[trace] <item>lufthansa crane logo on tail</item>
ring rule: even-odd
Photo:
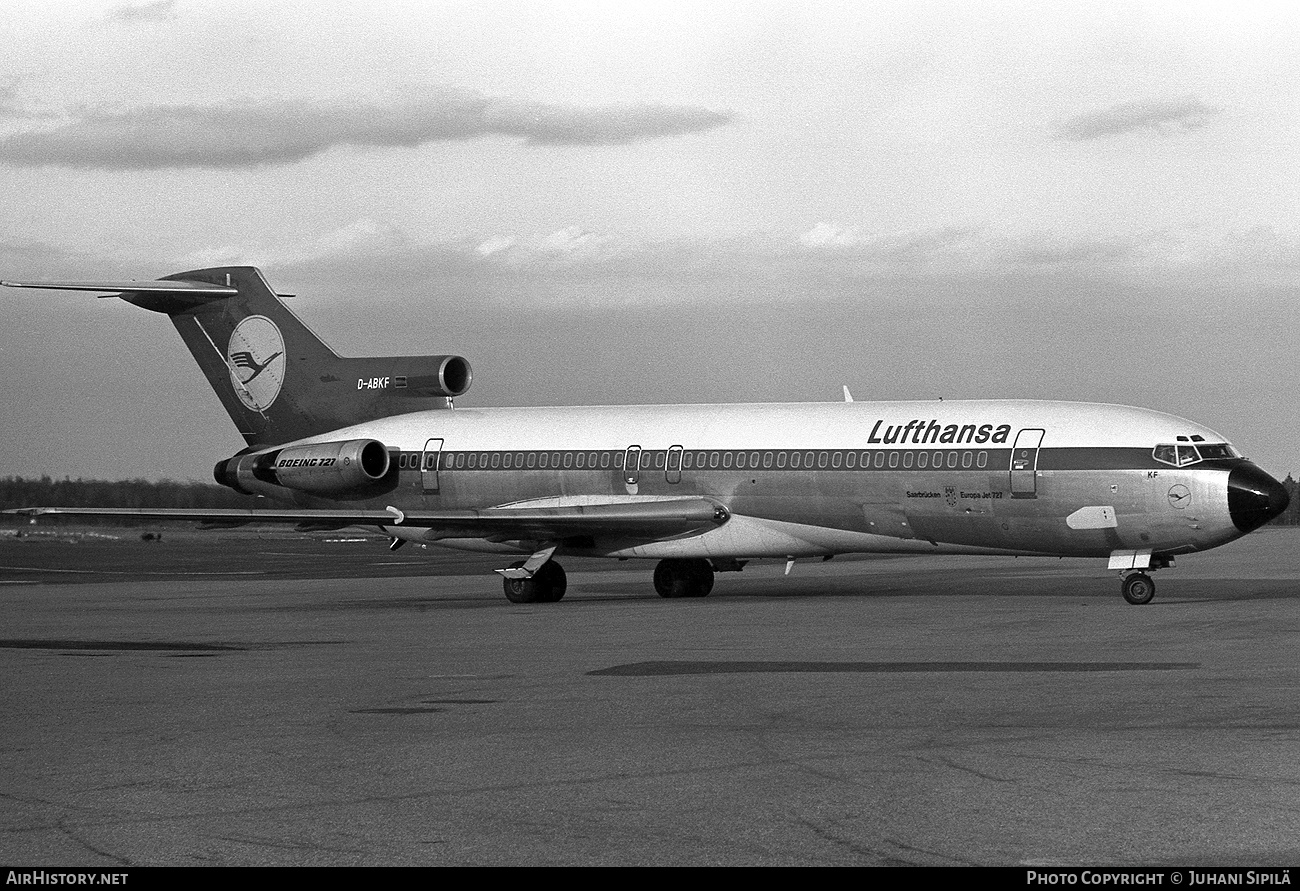
[[[274,403],[282,387],[285,369],[285,348],[282,334],[273,321],[264,316],[249,316],[239,323],[230,337],[226,356],[233,387],[242,404],[255,411],[264,411]]]

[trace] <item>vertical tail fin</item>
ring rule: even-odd
[[[127,302],[168,315],[245,440],[252,446],[274,445],[389,415],[447,406],[448,398],[466,392],[473,376],[468,361],[458,356],[418,356],[347,358],[336,355],[281,301],[255,267],[219,267],[182,272],[152,282],[8,283],[14,286],[119,292]]]

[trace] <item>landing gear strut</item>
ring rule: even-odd
[[[1122,594],[1125,600],[1131,605],[1144,605],[1151,601],[1155,593],[1155,584],[1149,575],[1141,572],[1136,572],[1124,577],[1121,584]]]
[[[704,597],[711,591],[714,580],[714,570],[706,559],[665,559],[658,563],[654,572],[654,586],[659,595],[666,598],[689,597]]]
[[[1121,570],[1121,592],[1125,600],[1131,605],[1145,605],[1153,599],[1155,592],[1155,583],[1147,573],[1173,566],[1174,557],[1167,554],[1151,554],[1147,566]]]
[[[548,561],[539,568],[531,578],[503,578],[503,586],[506,597],[511,603],[550,603],[557,602],[563,597],[567,587],[567,577],[562,567],[556,561]],[[524,565],[523,560],[513,564],[512,568],[520,568]]]

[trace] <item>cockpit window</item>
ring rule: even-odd
[[[1196,445],[1182,443],[1157,445],[1153,450],[1152,455],[1155,460],[1172,466],[1183,467],[1191,465],[1203,460],[1222,458],[1235,458],[1239,456],[1232,447],[1226,443],[1208,444],[1203,442]]]
[[[1202,459],[1229,458],[1234,458],[1239,457],[1233,447],[1225,443],[1219,444],[1199,444],[1198,449]]]

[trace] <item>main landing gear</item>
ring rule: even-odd
[[[654,585],[658,594],[665,598],[704,597],[711,591],[714,581],[714,568],[707,559],[664,559],[657,564],[654,574]],[[506,597],[511,603],[557,603],[564,595],[567,585],[566,573],[557,562],[548,559],[531,577],[503,578],[503,586]],[[513,563],[511,569],[524,568],[524,560]]]
[[[659,562],[654,572],[654,586],[660,596],[666,598],[691,597],[704,597],[711,591],[714,581],[714,571],[708,560],[698,559],[666,559]]]
[[[550,603],[557,602],[563,597],[567,587],[567,578],[563,569],[557,562],[547,561],[529,578],[503,578],[503,585],[506,598],[513,603]],[[512,568],[522,568],[525,562],[520,561],[513,564]]]

